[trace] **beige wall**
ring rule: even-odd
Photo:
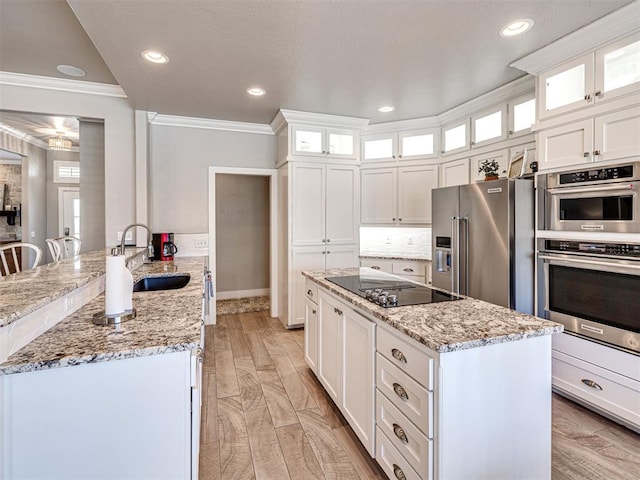
[[[3,210],[7,210],[7,205],[19,207],[22,200],[22,168],[21,164],[0,164],[0,183],[5,185],[4,192],[0,191],[0,195],[4,195],[3,202],[0,202],[3,206]],[[12,237],[16,234],[16,229],[19,228],[19,222],[14,226],[7,224],[7,217],[0,217],[0,239],[4,239]]]
[[[80,137],[80,202],[81,208],[80,227],[82,246],[82,252],[88,252],[105,248],[105,188],[104,125],[100,122],[94,122],[80,121],[79,131]],[[122,225],[119,229],[123,229],[126,225]]]
[[[244,291],[269,288],[269,177],[242,175],[217,174],[215,187],[216,217],[216,292]]]

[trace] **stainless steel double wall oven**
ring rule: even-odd
[[[613,166],[607,166],[550,174],[541,179],[539,192],[545,192],[538,198],[542,204],[544,228],[547,232],[546,238],[538,239],[538,254],[540,279],[539,314],[565,325],[566,330],[636,353],[640,352],[640,211],[639,205],[640,161]]]

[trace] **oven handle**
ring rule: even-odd
[[[634,184],[630,183],[624,184],[608,185],[587,187],[573,188],[549,188],[548,191],[551,195],[559,194],[588,193],[593,192],[602,192],[620,190],[620,191],[635,190]]]
[[[558,256],[539,254],[538,258],[542,260],[561,261],[565,263],[575,263],[593,265],[597,266],[610,267],[622,269],[627,269],[640,270],[640,265],[620,264],[620,263],[600,261],[591,260],[587,260],[579,258],[563,256]]]

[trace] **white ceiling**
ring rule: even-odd
[[[631,2],[627,0],[532,0],[528,1],[438,0],[330,0],[302,1],[280,0],[67,0],[0,0],[0,70],[64,78],[55,68],[60,62],[75,65],[87,71],[85,80],[121,84],[134,108],[168,114],[269,124],[280,108],[369,118],[373,123],[435,115],[524,75],[507,64]],[[532,31],[508,40],[497,35],[504,23],[527,16],[536,22]],[[142,60],[140,51],[152,48],[161,50],[171,58],[167,65],[151,65]],[[244,91],[257,84],[269,91],[265,97],[253,98]],[[389,104],[397,108],[390,114],[377,113],[377,107]]]
[[[75,117],[44,115],[0,110],[0,132],[6,126],[40,140],[46,144],[50,138],[61,136],[72,141],[72,146],[79,147],[79,120]]]

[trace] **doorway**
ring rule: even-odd
[[[80,194],[79,187],[59,187],[58,192],[58,207],[59,229],[58,236],[72,236],[80,239]]]
[[[209,167],[209,262],[213,277],[216,294],[210,306],[210,316],[207,323],[215,324],[216,300],[234,303],[244,312],[246,308],[254,309],[263,304],[263,296],[268,298],[270,317],[278,317],[277,296],[276,193],[276,170],[226,167]]]

